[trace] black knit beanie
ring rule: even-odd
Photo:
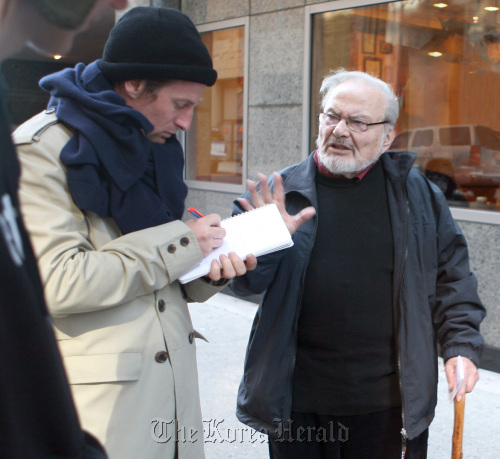
[[[97,0],[31,0],[33,5],[46,20],[62,28],[69,29],[77,29],[84,21]]]
[[[175,9],[151,7],[135,7],[123,15],[113,28],[104,49],[103,58],[97,62],[101,71],[108,80],[112,82],[139,79],[155,80],[172,79],[196,82],[211,86],[215,83],[218,73],[214,70],[211,57],[196,28],[187,15]]]

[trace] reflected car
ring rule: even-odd
[[[452,125],[448,126],[431,126],[407,130],[402,132],[396,136],[391,146],[390,150],[414,150],[418,155],[415,166],[440,188],[449,200],[475,201],[479,197],[486,197],[486,201],[492,201],[500,186],[500,132],[483,125]]]

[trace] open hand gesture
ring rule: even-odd
[[[289,215],[285,208],[285,197],[282,176],[276,172],[273,173],[274,183],[274,189],[272,193],[269,187],[266,175],[259,173],[258,175],[260,187],[260,192],[257,188],[257,183],[251,180],[247,180],[247,186],[250,194],[251,202],[244,198],[239,198],[238,201],[244,210],[247,211],[268,204],[274,203],[276,204],[287,227],[291,235],[306,221],[312,218],[316,213],[314,207],[310,206],[303,209],[295,215]]]

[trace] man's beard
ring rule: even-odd
[[[382,138],[379,147],[379,153],[372,158],[368,159],[357,156],[351,155],[347,157],[336,155],[330,155],[324,152],[326,151],[318,145],[318,156],[320,161],[325,168],[334,174],[340,175],[356,173],[360,173],[369,167],[377,161],[383,152],[382,148],[383,142]]]

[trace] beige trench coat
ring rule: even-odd
[[[199,399],[195,343],[196,334],[190,318],[187,301],[203,302],[222,288],[200,279],[181,287],[177,278],[201,261],[202,253],[195,236],[184,223],[177,221],[122,236],[113,220],[82,211],[75,206],[68,190],[65,171],[59,159],[60,152],[72,134],[51,112],[43,112],[19,127],[14,134],[22,167],[20,194],[25,222],[31,236],[56,334],[83,428],[94,434],[104,445],[111,459],[173,458],[177,449],[179,458],[203,459],[203,429]]]

